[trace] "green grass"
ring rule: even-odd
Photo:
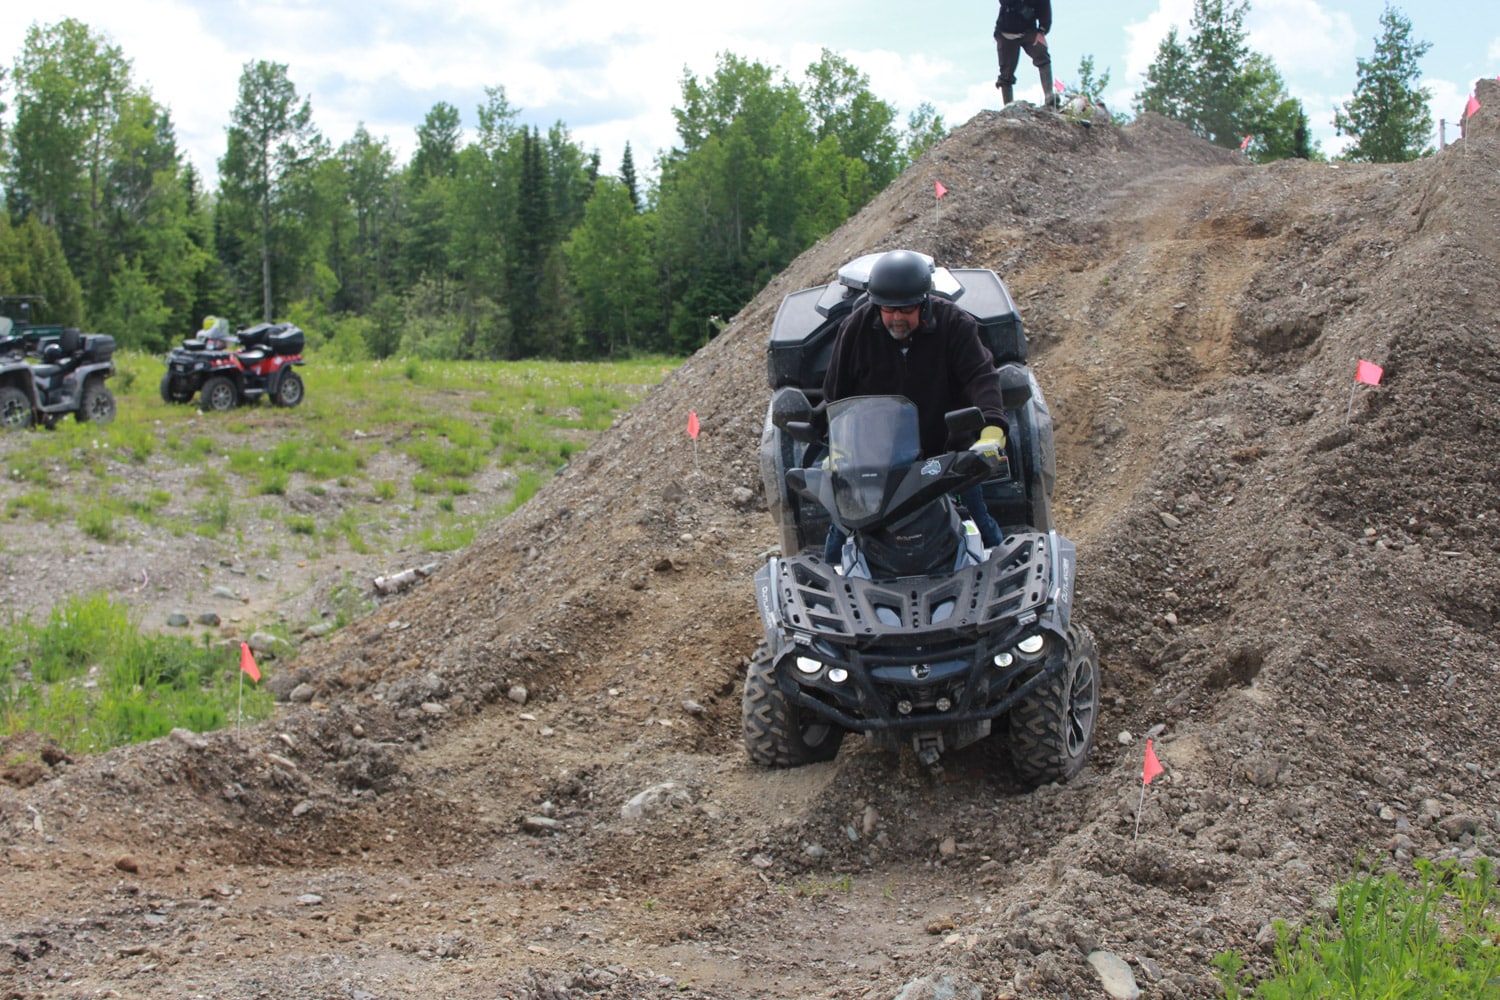
[[[1417,861],[1418,883],[1413,887],[1394,874],[1361,874],[1336,889],[1332,919],[1296,930],[1278,923],[1274,974],[1256,984],[1246,973],[1243,956],[1231,951],[1214,960],[1226,998],[1266,1000],[1478,1000],[1500,996],[1500,906],[1491,858],[1479,857],[1470,872],[1451,860],[1440,864]]]
[[[3,517],[52,529],[70,521],[93,543],[116,545],[151,536],[198,534],[241,549],[258,546],[273,559],[280,543],[307,557],[344,551],[365,554],[409,543],[432,553],[463,549],[486,525],[502,518],[535,495],[558,469],[675,367],[676,360],[660,358],[604,363],[455,363],[405,359],[335,364],[309,356],[306,402],[291,411],[261,404],[213,414],[163,402],[157,394],[162,358],[123,350],[116,355],[117,419],[105,428],[65,419],[53,430],[8,434],[1,475],[8,481]],[[232,722],[237,658],[180,636],[144,635],[122,608],[101,597],[61,597],[46,621],[0,623],[0,718],[5,734],[33,728],[77,753],[161,735],[177,725],[204,731]],[[337,625],[369,611],[352,585],[338,602]],[[513,484],[468,514],[455,498],[486,494],[494,480]],[[271,701],[246,689],[247,718],[269,713]],[[318,499],[316,511],[291,501],[302,494]]]
[[[271,714],[272,696],[254,686],[239,687],[238,651],[199,645],[181,636],[143,635],[124,607],[101,595],[63,600],[39,625],[24,617],[0,628],[0,736],[33,730],[73,753],[87,753],[162,736],[178,726],[200,732],[221,728],[239,718],[252,720]]]

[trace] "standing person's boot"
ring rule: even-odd
[[[1054,83],[1051,69],[1049,65],[1039,68],[1040,80],[1044,95],[1044,106],[1050,108],[1057,108],[1060,103],[1058,96],[1054,88]]]
[[[997,78],[996,86],[1000,89],[1002,98],[1002,105],[1008,105],[1012,103],[1014,99],[1013,85],[1004,83]]]

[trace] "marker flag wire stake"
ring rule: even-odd
[[[247,642],[241,641],[240,668],[238,678],[238,698],[236,718],[236,731],[238,732],[242,718],[243,689],[244,677],[248,674],[256,684],[261,680],[261,675]]]
[[[1352,407],[1354,396],[1359,384],[1379,385],[1383,375],[1383,368],[1379,365],[1359,358],[1357,365],[1355,376],[1346,410],[1346,426],[1348,425],[1352,416]]]
[[[695,466],[695,471],[699,471],[699,464],[697,446],[697,442],[701,426],[695,410],[690,410],[687,426],[687,431],[693,443],[693,454]]]
[[[1143,763],[1141,792],[1137,812],[1134,839],[1138,839],[1141,812],[1143,808],[1146,786],[1150,784],[1153,778],[1165,771],[1154,752],[1152,740],[1148,738],[1146,742],[1145,758]]]

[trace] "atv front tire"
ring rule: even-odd
[[[283,376],[272,401],[278,406],[290,408],[299,405],[304,397],[304,382],[295,371],[287,371]]]
[[[85,384],[80,400],[79,408],[75,413],[76,420],[81,423],[91,422],[100,425],[106,425],[112,422],[116,415],[116,402],[112,393],[105,384],[102,378],[93,377]]]
[[[228,377],[216,376],[209,379],[204,383],[200,392],[201,407],[204,411],[225,412],[233,409],[238,404],[238,392],[234,384]]]
[[[159,385],[160,394],[163,401],[170,404],[183,404],[189,402],[191,398],[191,394],[174,393],[171,389],[172,377],[170,372],[163,375]]]
[[[746,677],[742,705],[742,717],[745,745],[752,762],[767,767],[791,767],[832,760],[836,755],[846,731],[815,717],[805,718],[801,709],[789,700],[777,685],[773,663],[768,648],[762,645],[752,658]]]
[[[1061,652],[1052,654],[1064,658],[1062,668],[1051,675],[1010,711],[1010,748],[1014,764],[1021,780],[1031,787],[1071,780],[1081,770],[1092,746],[1099,712],[1100,672],[1093,637],[1084,626],[1070,625],[1066,646]],[[1056,665],[1050,656],[1047,666]]]
[[[26,394],[14,386],[0,387],[0,430],[18,430],[28,428],[33,424],[34,418],[31,403]]]

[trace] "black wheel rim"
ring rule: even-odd
[[[1079,656],[1074,664],[1069,681],[1069,699],[1067,709],[1066,731],[1067,751],[1070,758],[1079,755],[1086,749],[1094,728],[1097,709],[1097,687],[1095,670],[1092,663],[1087,657]]]

